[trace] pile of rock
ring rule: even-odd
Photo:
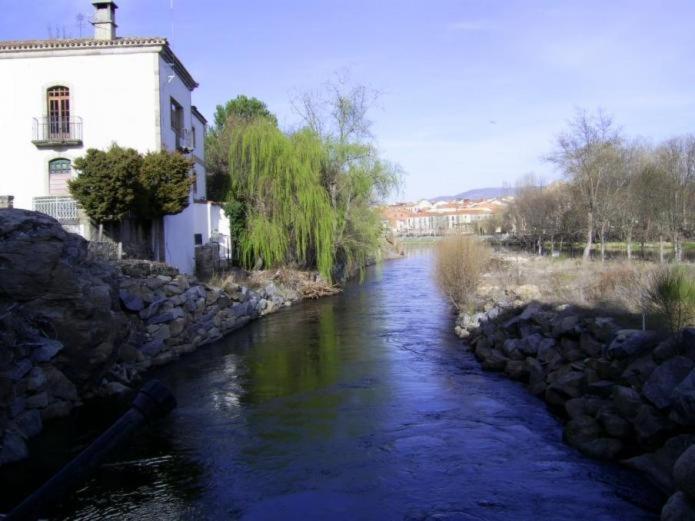
[[[44,421],[64,415],[81,402],[81,391],[97,384],[112,363],[117,349],[126,334],[126,320],[120,309],[117,296],[117,272],[111,266],[89,261],[86,240],[65,232],[56,221],[42,214],[20,210],[0,209],[0,464],[21,459],[27,455],[26,440],[40,432]]]
[[[290,305],[303,297],[300,290],[283,287],[272,280],[264,282],[256,291],[230,282],[222,288],[211,287],[164,264],[146,261],[128,261],[116,266],[89,258],[86,240],[65,231],[56,220],[42,214],[20,210],[0,209],[0,464],[21,460],[28,455],[26,441],[40,432],[46,420],[67,415],[84,400],[97,395],[104,396],[127,393],[149,367],[164,364],[245,325],[251,320]]]
[[[541,397],[556,411],[568,419],[565,428],[565,439],[586,454],[597,458],[624,459],[634,467],[647,471],[658,485],[670,493],[675,489],[670,471],[680,454],[695,441],[695,329],[684,329],[681,339],[663,338],[651,331],[621,329],[612,318],[587,316],[568,306],[556,306],[533,303],[518,307],[508,304],[504,306],[494,306],[484,313],[459,318],[457,333],[469,339],[469,345],[485,369],[504,372],[511,378],[524,382],[532,393]]]

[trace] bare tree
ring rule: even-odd
[[[590,256],[594,237],[595,227],[599,224],[601,237],[604,245],[606,228],[608,224],[607,209],[610,202],[610,196],[613,191],[611,175],[615,170],[619,157],[618,150],[621,140],[620,134],[614,126],[612,119],[600,109],[593,116],[584,111],[578,111],[574,119],[569,122],[569,129],[558,136],[555,148],[548,159],[559,167],[563,173],[578,189],[586,215],[586,244],[583,256],[587,260]]]
[[[683,258],[683,241],[693,230],[693,221],[695,213],[695,137],[690,135],[669,140],[660,147],[657,152],[657,160],[665,175],[666,188],[668,192],[665,212],[667,232],[670,236],[673,244],[676,262],[681,262]]]
[[[509,217],[518,236],[531,238],[538,255],[542,255],[544,241],[549,240],[551,244],[551,255],[555,250],[555,242],[558,238],[562,241],[565,228],[565,214],[571,209],[571,197],[566,183],[557,182],[545,187],[544,182],[532,175],[528,175],[520,181],[517,186],[515,198],[509,209]]]

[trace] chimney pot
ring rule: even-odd
[[[116,37],[116,16],[115,12],[118,7],[114,1],[108,0],[92,1],[95,8],[95,13],[94,18],[91,22],[94,27],[94,38],[98,40],[114,40]]]

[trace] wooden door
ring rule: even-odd
[[[48,89],[48,135],[49,139],[64,140],[70,138],[70,93],[68,87],[57,86]]]

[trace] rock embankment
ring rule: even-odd
[[[305,296],[301,288],[285,287],[271,279],[258,284],[255,290],[233,283],[226,283],[224,289],[212,287],[163,264],[141,261],[113,265],[90,259],[85,239],[64,231],[57,221],[42,214],[27,211],[0,209],[0,464],[21,460],[28,455],[27,440],[40,432],[46,421],[67,415],[87,398],[128,393],[149,367],[165,364],[201,346],[215,341],[255,319],[298,301]]]
[[[197,281],[195,277],[180,274],[166,265],[140,262],[133,265],[122,265],[119,280],[119,301],[129,324],[129,336],[119,349],[115,364],[107,375],[112,381],[114,388],[132,383],[131,373],[138,374],[152,366],[163,365],[201,346],[218,340],[227,334],[242,327],[252,320],[289,305],[301,299],[301,294],[295,290],[279,287],[271,282],[255,291],[239,284],[227,283],[224,289],[213,287]],[[142,265],[150,267],[150,273],[143,273]]]
[[[81,402],[81,390],[93,387],[111,364],[127,330],[125,317],[120,310],[117,295],[117,273],[111,266],[91,262],[88,257],[86,240],[65,232],[55,220],[41,214],[19,210],[1,209],[0,214],[0,441],[0,463],[21,459],[27,456],[25,440],[41,431],[43,422],[66,414]]]
[[[505,304],[490,307],[487,312],[459,317],[456,331],[468,344],[485,369],[500,372],[527,385],[530,392],[544,399],[554,411],[566,419],[564,437],[567,442],[592,457],[622,461],[628,465],[645,472],[667,494],[675,494],[665,508],[664,519],[695,519],[695,405],[695,329],[685,329],[678,341],[673,337],[663,338],[654,331],[622,329],[612,318],[589,316],[567,305],[556,306],[533,303],[523,305]],[[674,517],[676,511],[685,513],[686,517]]]

